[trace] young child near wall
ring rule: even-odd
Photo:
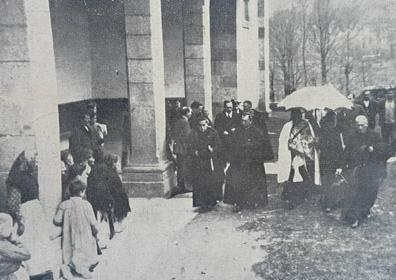
[[[98,263],[97,252],[97,241],[98,227],[91,204],[87,201],[82,199],[85,195],[86,185],[79,180],[75,180],[70,185],[70,198],[60,204],[54,218],[54,224],[57,226],[62,226],[62,245],[63,265],[61,269],[64,278],[69,279],[73,279],[73,273],[86,279],[92,278],[92,272],[94,268]]]

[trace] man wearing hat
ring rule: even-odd
[[[378,106],[378,103],[371,99],[370,91],[365,91],[364,93],[363,100],[360,102],[357,103],[362,106],[366,115],[368,119],[368,127],[371,129],[375,129],[376,119],[377,110]]]

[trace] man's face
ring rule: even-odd
[[[370,93],[369,92],[365,92],[364,95],[363,99],[366,100],[370,100]]]
[[[205,106],[201,105],[198,107],[198,112],[201,113],[203,111],[204,107]]]
[[[88,115],[84,115],[82,119],[82,124],[85,125],[89,125],[91,121],[91,119],[89,115],[87,114]]]
[[[89,112],[93,114],[96,114],[97,112],[97,106],[90,106],[88,109]]]
[[[356,123],[357,131],[360,133],[365,134],[367,132],[368,126],[367,119],[366,121],[362,120],[357,120]]]
[[[202,112],[203,114],[203,116],[208,117],[209,115],[209,111],[208,110],[204,108]]]
[[[91,166],[93,166],[95,164],[95,160],[93,156],[91,156],[88,160],[88,164]]]
[[[186,114],[187,117],[190,118],[191,118],[192,114],[192,110],[189,110]]]
[[[66,161],[66,162],[68,166],[72,166],[74,164],[74,160],[72,155],[70,154],[68,154]]]
[[[225,110],[227,113],[231,113],[233,109],[233,106],[231,102],[229,102],[225,104]]]
[[[245,102],[243,104],[243,109],[245,112],[249,112],[251,109],[251,108],[250,104],[249,104]]]
[[[250,127],[252,122],[249,116],[242,116],[241,123],[242,126],[246,128]]]
[[[207,130],[208,126],[207,122],[206,120],[202,120],[201,122],[200,120],[198,127],[201,132],[205,132]]]

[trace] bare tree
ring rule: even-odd
[[[308,22],[308,10],[309,6],[308,4],[308,0],[299,0],[298,4],[299,4],[301,20],[301,37],[302,35],[301,42],[302,40],[301,49],[301,55],[303,72],[303,76],[304,86],[308,86],[307,64],[306,61],[307,44],[309,32],[308,27],[309,27]]]
[[[285,95],[289,95],[297,86],[297,84],[300,79],[298,63],[297,56],[299,52],[300,42],[301,44],[297,14],[295,10],[291,9],[292,10],[285,10],[277,11],[272,17],[270,21],[270,36],[272,57],[279,68],[283,76],[283,84]]]
[[[352,6],[345,7],[339,11],[339,25],[341,34],[340,35],[340,43],[339,54],[341,65],[345,79],[345,90],[348,95],[350,94],[350,89],[351,75],[353,71],[358,59],[358,55],[355,50],[354,41],[359,34],[361,29],[360,22],[360,11],[358,5],[350,5]]]
[[[312,44],[315,50],[319,55],[320,59],[321,75],[322,85],[326,84],[329,70],[329,59],[337,41],[337,38],[339,34],[339,27],[337,21],[337,11],[333,6],[331,0],[314,0],[314,2],[310,20],[312,39]]]

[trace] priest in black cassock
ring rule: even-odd
[[[350,224],[353,229],[357,227],[368,217],[371,208],[374,204],[377,198],[378,191],[381,184],[386,176],[386,162],[393,152],[390,145],[384,143],[379,134],[369,128],[369,122],[366,116],[360,115],[355,118],[356,127],[354,131],[350,134],[346,140],[346,147],[345,152],[349,170],[350,176],[351,192],[343,213],[343,219]]]
[[[267,205],[267,189],[266,176],[264,166],[264,161],[273,160],[273,153],[268,134],[264,134],[262,130],[253,125],[251,114],[243,114],[241,121],[241,125],[230,140],[231,153],[229,155],[229,159],[230,165],[226,177],[226,184],[224,198],[225,203],[234,205],[234,209],[235,213],[243,208],[253,208]]]
[[[199,212],[205,212],[210,211],[217,204],[217,200],[220,200],[222,196],[222,186],[224,179],[224,174],[222,165],[219,159],[220,138],[215,130],[208,126],[208,120],[202,116],[197,121],[197,129],[191,132],[190,151],[192,159],[192,169],[193,195],[193,207],[200,207]]]

